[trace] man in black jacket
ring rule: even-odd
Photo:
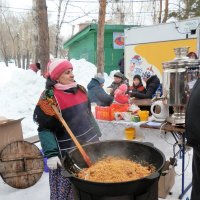
[[[199,102],[200,94],[200,78],[198,78],[192,90],[186,111],[186,132],[187,144],[192,147],[193,147],[193,156],[192,171],[193,175],[192,180],[192,185],[191,200],[199,200],[200,198],[200,100]]]

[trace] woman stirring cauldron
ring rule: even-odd
[[[75,145],[66,131],[57,118],[54,111],[51,106],[52,104],[57,106],[66,122],[76,137],[80,144],[83,144],[91,142],[98,141],[101,134],[98,126],[92,114],[86,91],[83,86],[79,85],[74,81],[73,68],[72,64],[68,60],[58,59],[51,62],[48,67],[49,73],[46,83],[46,88],[42,94],[38,102],[34,112],[34,119],[38,124],[38,133],[44,154],[47,158],[47,164],[49,168],[50,200],[62,200],[64,199],[73,200],[76,192],[72,191],[72,185],[69,179],[62,176],[61,160],[67,152],[75,148]]]

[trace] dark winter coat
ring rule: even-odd
[[[132,93],[137,92],[142,93],[146,93],[146,90],[142,83],[141,82],[138,86],[134,85],[134,82],[133,84],[130,88],[129,86],[129,91],[130,97],[132,97]]]
[[[133,92],[131,93],[131,97],[135,97],[141,99],[148,99],[152,98],[152,97],[156,91],[160,84],[160,82],[159,78],[155,75],[152,76],[147,80],[146,85],[146,91],[145,93],[141,93],[137,91],[138,92]]]
[[[62,116],[79,142],[82,144],[88,143],[89,142],[98,141],[98,138],[101,134],[97,124],[91,112],[89,103],[87,95],[83,87],[80,86],[64,91],[53,89],[49,89],[45,90],[40,99],[35,109],[34,114],[34,120],[38,123],[39,127],[38,128],[39,136],[44,153],[47,158],[55,156],[63,157],[66,153],[66,152],[71,150],[76,147],[69,135],[65,129],[56,117],[54,112],[51,107],[51,103],[57,104],[57,106],[61,112]]]
[[[124,74],[124,58],[125,57],[121,58],[118,64],[119,68],[121,73]]]
[[[100,106],[109,106],[113,101],[113,97],[107,94],[101,86],[99,82],[99,81],[94,78],[92,78],[92,79],[88,85],[87,87],[88,91],[88,96],[91,103],[93,102]]]
[[[129,86],[129,92],[131,97],[131,93],[133,92],[146,93],[146,91],[145,87],[141,84],[140,84],[137,86],[133,84],[130,88]]]
[[[199,102],[200,96],[200,77],[196,82],[192,90],[189,101],[187,105],[186,112],[186,119],[185,123],[186,127],[186,136],[188,145],[195,147],[200,150],[200,100]]]

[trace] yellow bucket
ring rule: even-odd
[[[136,132],[134,127],[128,127],[130,128],[126,128],[125,131],[125,138],[128,140],[136,139],[134,138],[136,137],[135,132]]]

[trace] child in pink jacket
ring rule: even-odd
[[[114,95],[114,100],[118,103],[122,104],[126,104],[129,103],[129,98],[128,94],[126,94],[128,88],[126,84],[121,84],[118,89],[115,90]]]

